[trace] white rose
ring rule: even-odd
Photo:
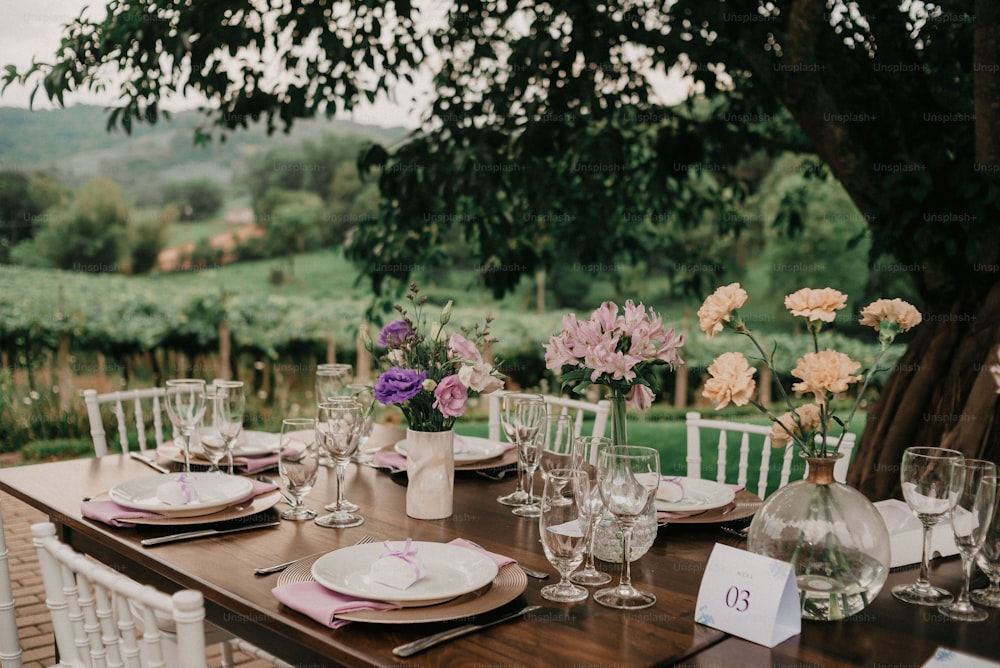
[[[487,363],[482,362],[471,365],[464,365],[459,369],[458,374],[460,381],[469,389],[483,394],[487,394],[503,387],[503,381],[491,375],[492,367]]]

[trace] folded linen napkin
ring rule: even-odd
[[[336,615],[344,613],[365,610],[387,610],[398,609],[398,605],[391,603],[357,598],[335,592],[326,588],[314,581],[285,584],[272,589],[272,594],[284,605],[303,614],[332,629],[337,629],[351,622],[347,620],[338,619]]]
[[[234,466],[239,473],[248,474],[256,473],[271,468],[276,468],[278,465],[280,453],[267,453],[259,456],[250,456],[248,455],[234,456],[233,461]]]
[[[447,543],[449,544],[472,549],[484,554],[492,559],[496,564],[499,569],[507,565],[517,563],[516,559],[489,551],[463,538],[457,538]]]
[[[155,519],[164,518],[164,515],[158,513],[127,508],[109,500],[93,500],[81,502],[81,513],[84,517],[117,527],[133,527],[135,523],[128,520],[141,519]],[[232,503],[236,504],[241,503],[257,496],[271,492],[277,489],[276,484],[251,479],[252,489],[249,495]]]
[[[680,501],[685,497],[686,491],[682,479],[675,477],[663,477],[660,481],[655,499],[667,502],[674,503]]]
[[[407,461],[406,456],[394,451],[380,451],[375,453],[373,458],[376,466],[382,468],[388,468],[390,472],[397,471],[406,471]]]

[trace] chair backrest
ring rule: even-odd
[[[192,590],[183,590],[170,595],[136,581],[75,551],[57,538],[53,523],[45,522],[32,525],[33,542],[37,551],[60,662],[56,666],[122,666],[138,668],[174,666],[188,668],[206,665],[205,646],[205,610],[202,593]],[[167,640],[168,635],[159,630],[157,616],[172,620],[175,629],[176,647]],[[140,637],[133,615],[138,615],[143,630]]]
[[[686,416],[687,432],[687,477],[702,478],[701,431],[705,429],[718,432],[718,453],[716,465],[716,481],[722,483],[735,483],[746,486],[748,481],[749,455],[752,446],[761,450],[761,461],[756,482],[756,494],[763,499],[767,493],[768,478],[775,449],[771,447],[770,426],[702,418],[698,412],[688,412]],[[845,481],[855,445],[855,435],[849,432],[844,435],[839,450],[844,455],[835,465],[834,478],[841,483]],[[728,437],[731,432],[741,434],[739,450],[738,480],[726,480]],[[796,450],[794,445],[790,444],[783,449],[778,450],[781,464],[779,488],[790,481],[793,456]],[[835,446],[839,437],[827,436],[827,444]]]
[[[575,436],[581,435],[584,421],[588,414],[593,415],[594,421],[591,436],[603,436],[606,431],[610,409],[610,401],[604,400],[594,403],[587,401],[551,395],[543,395],[544,401],[551,412],[556,412],[563,415],[571,415],[575,421]],[[489,410],[488,437],[492,440],[501,440],[501,421],[500,417],[501,397],[508,392],[492,392],[489,396]]]
[[[22,668],[22,652],[19,641],[14,600],[10,575],[9,556],[5,538],[2,517],[0,515],[0,668]]]
[[[122,452],[128,452],[131,448],[128,434],[129,426],[134,427],[137,433],[136,444],[140,451],[145,451],[149,447],[157,447],[164,442],[164,424],[170,425],[169,418],[164,415],[166,408],[164,400],[167,391],[161,387],[155,387],[98,394],[96,390],[90,389],[84,390],[84,398],[87,408],[91,434],[96,456],[103,456],[109,453],[101,408],[101,404],[111,404],[111,412],[117,424],[118,438]],[[150,446],[147,439],[148,420],[152,420],[153,435],[155,443]],[[171,425],[170,434],[174,434]]]

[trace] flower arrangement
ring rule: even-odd
[[[829,349],[819,350],[819,334],[824,324],[834,322],[837,311],[846,307],[847,295],[831,288],[815,289],[803,288],[785,297],[784,304],[793,316],[804,317],[813,341],[813,350],[799,359],[790,374],[799,380],[790,388],[798,395],[811,395],[812,401],[796,408],[782,386],[778,385],[788,411],[777,417],[753,398],[756,389],[753,377],[756,371],[741,352],[726,352],[715,359],[708,369],[710,378],[706,381],[703,396],[716,403],[716,409],[722,409],[731,403],[738,406],[752,404],[764,413],[773,423],[770,435],[772,447],[783,447],[793,442],[805,455],[826,457],[835,453],[841,443],[839,439],[833,452],[828,452],[827,439],[833,423],[839,424],[841,441],[870,382],[879,369],[878,364],[899,333],[907,331],[921,322],[922,317],[915,307],[901,299],[878,299],[862,309],[860,323],[873,328],[878,335],[879,351],[872,366],[860,374],[861,364],[843,353]],[[738,282],[719,288],[707,298],[697,313],[700,327],[710,339],[727,328],[748,337],[760,354],[761,361],[773,370],[773,353],[767,354],[738,313],[749,297]],[[830,400],[860,382],[861,387],[846,419],[842,420],[831,412]]]
[[[545,360],[548,369],[562,373],[563,388],[571,387],[579,395],[592,383],[609,387],[612,400],[612,438],[615,443],[626,444],[624,413],[626,403],[639,410],[649,409],[660,384],[653,370],[654,365],[668,364],[672,367],[683,364],[679,351],[683,344],[683,336],[665,328],[661,317],[653,309],[629,300],[620,315],[618,304],[605,302],[593,312],[589,320],[581,321],[572,313],[564,316],[560,333],[552,336],[545,346]]]
[[[374,391],[376,399],[384,405],[399,405],[411,430],[431,432],[447,431],[452,428],[456,419],[464,414],[470,392],[486,394],[502,388],[505,377],[483,359],[481,348],[494,341],[489,334],[490,317],[481,328],[478,323],[471,334],[463,330],[472,340],[458,333],[447,335],[445,329],[451,317],[452,300],[444,306],[437,321],[425,335],[427,325],[421,311],[428,297],[420,297],[417,285],[411,282],[406,298],[415,306],[413,319],[399,304],[395,308],[402,317],[387,324],[381,331],[376,345],[382,352],[379,358],[385,368],[376,381]]]

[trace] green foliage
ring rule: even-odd
[[[86,438],[68,438],[70,439],[40,440],[29,443],[20,449],[25,462],[39,462],[72,459],[93,456],[94,448],[93,441]]]
[[[0,263],[8,262],[12,251],[20,242],[32,239],[46,218],[43,213],[46,208],[59,202],[63,196],[63,192],[57,181],[49,175],[39,172],[28,174],[10,170],[0,170]]]
[[[164,189],[163,204],[168,205],[172,204],[179,209],[180,220],[187,221],[198,220],[213,216],[218,213],[224,201],[223,189],[218,183],[210,179],[199,178],[167,184]]]
[[[94,179],[81,188],[74,196],[72,202],[65,208],[56,207],[48,211],[42,228],[37,235],[37,246],[39,251],[54,267],[90,273],[118,273],[121,269],[120,264],[130,212],[123,199],[120,188],[110,179]]]
[[[131,274],[147,274],[156,267],[159,254],[166,246],[170,227],[176,222],[178,215],[176,205],[169,205],[152,220],[141,222],[133,222],[129,229],[129,249],[131,264]]]

